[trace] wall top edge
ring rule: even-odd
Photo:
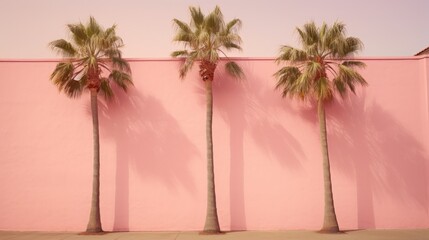
[[[357,57],[353,59],[360,60],[370,61],[373,60],[414,60],[429,59],[429,55],[423,55],[419,56],[409,56],[387,57]],[[179,58],[123,58],[130,62],[178,62],[182,60]],[[38,58],[30,59],[23,59],[3,58],[5,59],[0,58],[0,62],[59,62],[63,59],[58,58],[44,59],[36,59]],[[277,58],[271,57],[231,57],[227,59],[238,61],[273,61]],[[227,58],[222,58],[223,61]]]
[[[0,62],[59,62],[63,59],[58,58],[42,59],[44,58],[38,59],[37,58],[31,59],[21,59],[3,58],[5,59],[0,58]],[[171,62],[179,62],[183,60],[179,58],[127,58],[125,57],[124,59],[130,62],[143,62],[148,61],[148,62],[152,61]],[[275,58],[269,57],[230,57],[227,59],[241,61],[239,60],[248,61],[271,61],[275,60]],[[227,58],[221,58],[221,60],[225,60]]]

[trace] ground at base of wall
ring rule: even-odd
[[[83,235],[79,233],[63,232],[28,232],[0,231],[0,240],[22,240],[26,239],[39,240],[74,240],[87,239],[110,240],[131,240],[135,239],[146,240],[188,240],[211,239],[234,240],[279,240],[283,239],[306,240],[354,240],[358,239],[371,240],[429,240],[429,229],[418,229],[416,230],[352,230],[334,234],[325,234],[312,231],[246,231],[228,232],[218,235],[202,235],[197,232],[108,232],[94,236],[87,235]]]

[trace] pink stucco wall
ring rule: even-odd
[[[115,101],[108,103],[100,101],[101,161],[101,198],[102,222],[105,230],[201,230],[204,224],[206,191],[205,126],[205,102],[204,91],[195,68],[183,82],[178,79],[178,61],[166,60],[131,60],[135,87],[128,94],[118,93]],[[279,68],[272,59],[237,59],[247,75],[246,81],[236,82],[219,70],[214,85],[214,150],[218,207],[221,229],[228,230],[318,229],[322,222],[323,200],[322,170],[316,113],[313,107],[287,99],[282,99],[279,92],[274,91],[275,79],[271,76]],[[334,198],[341,229],[372,228],[429,228],[429,139],[428,102],[429,60],[427,56],[398,59],[364,59],[368,66],[362,73],[369,83],[368,87],[349,99],[328,106],[328,133],[332,166]],[[60,93],[48,80],[56,61],[5,61],[0,62],[0,230],[56,230],[79,231],[85,229],[89,212],[92,165],[92,135],[88,94],[75,101]]]

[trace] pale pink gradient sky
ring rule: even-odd
[[[296,45],[295,27],[300,26],[313,19],[318,24],[324,21],[330,24],[337,20],[343,21],[347,26],[349,35],[358,37],[366,44],[361,56],[411,56],[429,45],[429,1],[423,0],[363,0],[359,1],[345,0],[310,0],[306,1],[290,0],[219,0],[215,1],[203,0],[124,0],[120,1],[106,0],[0,0],[0,58],[58,58],[47,46],[49,41],[66,37],[65,25],[69,23],[86,22],[90,15],[94,16],[103,26],[108,27],[115,23],[118,25],[118,33],[123,39],[126,45],[123,51],[125,57],[138,58],[167,58],[170,52],[181,47],[171,42],[174,31],[171,19],[176,18],[188,21],[188,5],[201,6],[204,12],[211,11],[216,4],[220,6],[227,20],[237,17],[244,21],[241,33],[244,42],[242,52],[228,54],[232,56],[253,57],[275,57],[281,44]]]

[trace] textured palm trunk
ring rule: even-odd
[[[326,123],[325,111],[324,104],[323,100],[318,100],[318,113],[320,132],[320,139],[322,151],[323,159],[323,165],[324,187],[324,219],[323,226],[320,232],[327,232],[332,233],[339,232],[339,228],[335,211],[334,205],[330,167],[327,138]]]
[[[93,177],[92,194],[91,207],[88,225],[87,226],[86,232],[102,232],[101,220],[100,213],[100,158],[99,135],[98,110],[97,94],[98,94],[96,89],[90,89],[91,97],[91,109],[93,124],[93,145],[94,151],[93,166]]]
[[[200,66],[200,74],[205,83],[206,93],[206,102],[207,106],[206,119],[206,131],[207,153],[207,203],[206,218],[203,233],[220,233],[220,230],[218,218],[216,200],[215,182],[214,169],[213,145],[212,130],[213,103],[212,84],[214,72],[216,65],[208,62],[203,62]]]
[[[210,80],[205,81],[206,91],[207,108],[206,125],[207,156],[207,208],[205,224],[204,228],[204,232],[211,233],[216,233],[220,232],[220,230],[217,212],[216,197],[215,185],[214,168],[213,151],[212,128],[213,101],[212,88],[212,81]]]

